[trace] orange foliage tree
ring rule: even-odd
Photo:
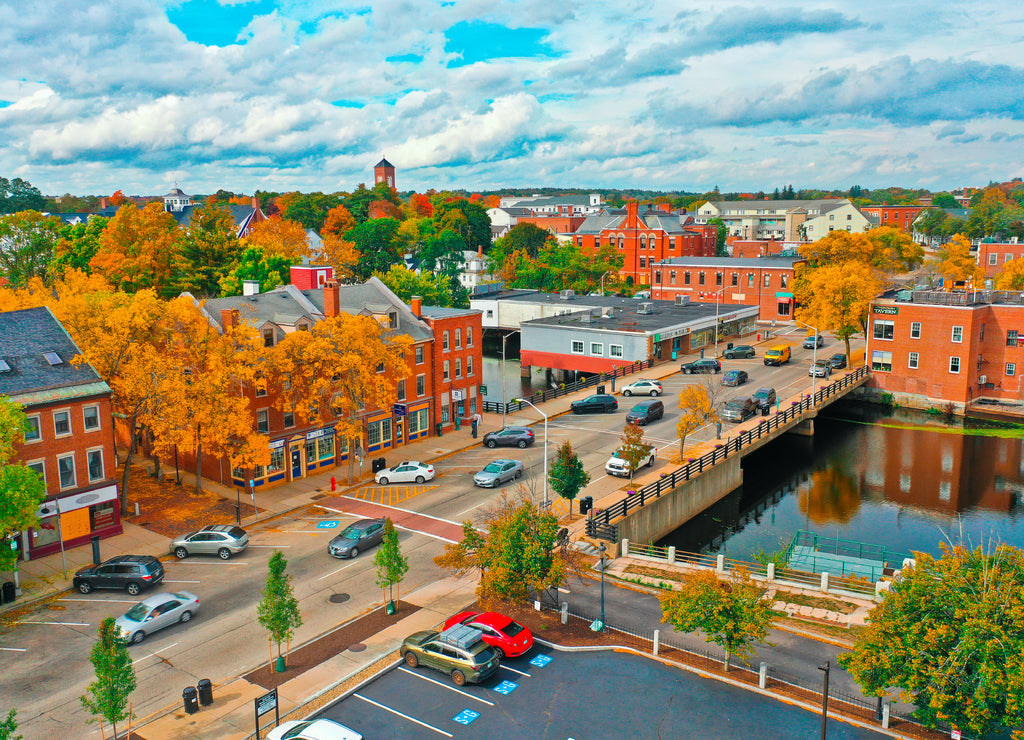
[[[246,246],[255,246],[261,248],[266,256],[281,256],[291,260],[296,264],[309,254],[309,246],[306,231],[299,223],[282,218],[278,216],[274,216],[262,221],[251,228],[243,241]]]
[[[355,220],[348,209],[343,205],[338,205],[327,212],[322,230],[322,235],[325,240],[329,236],[342,236],[357,224]]]
[[[322,254],[315,256],[321,261],[333,267],[335,280],[348,281],[353,277],[355,268],[359,261],[361,254],[353,243],[339,236],[333,235],[326,235],[323,240]]]
[[[122,190],[116,190],[111,196],[109,200],[110,204],[115,207],[119,207],[124,204],[127,200]]]
[[[386,200],[377,200],[370,203],[368,207],[368,219],[393,218],[400,221],[405,217],[398,205]]]
[[[414,193],[410,198],[408,203],[409,207],[413,214],[420,216],[424,216],[429,217],[433,215],[433,206],[428,195]]]
[[[173,267],[177,257],[176,246],[177,224],[172,215],[164,211],[161,203],[151,202],[141,211],[132,203],[125,204],[109,222],[99,238],[99,248],[89,264],[92,270],[104,276],[115,288],[129,292],[151,287],[163,296],[173,293]]]

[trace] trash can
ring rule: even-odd
[[[596,391],[597,394],[605,394],[606,390],[605,389],[605,385],[602,384],[597,386]]]
[[[385,457],[374,458],[371,462],[372,472],[375,473],[379,472],[380,470],[384,470],[387,466]]]
[[[461,429],[461,417],[457,416],[455,416],[454,422],[455,430],[457,431]]]
[[[13,581],[8,581],[3,583],[2,588],[2,593],[0,593],[0,603],[5,604],[13,603],[16,598],[16,588]]]
[[[199,710],[199,706],[197,690],[196,687],[188,686],[183,689],[182,694],[184,709],[187,714],[196,714]]]
[[[435,424],[436,434],[438,437],[442,436],[442,423],[439,422]]]
[[[764,402],[761,406],[761,416],[765,417],[769,416],[770,410],[770,405]]]
[[[207,706],[213,703],[213,698],[212,683],[210,679],[200,679],[197,684],[199,702],[203,706]]]

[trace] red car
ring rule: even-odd
[[[533,638],[530,630],[504,615],[493,612],[478,613],[466,611],[449,618],[445,624],[445,630],[457,624],[467,625],[482,631],[482,640],[496,650],[499,656],[517,657],[529,651],[533,645]]]

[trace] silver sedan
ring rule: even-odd
[[[524,472],[524,464],[517,460],[499,459],[491,462],[474,476],[474,484],[480,487],[488,487],[495,488],[506,482],[520,479]]]
[[[199,608],[199,599],[195,594],[185,591],[180,592],[156,594],[138,603],[122,616],[114,621],[126,639],[133,643],[139,643],[149,635],[172,624],[189,622]]]

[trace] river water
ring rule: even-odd
[[[785,436],[744,459],[744,486],[657,543],[692,552],[722,552],[732,559],[751,561],[756,552],[784,550],[798,530],[881,546],[899,553],[918,551],[940,554],[940,541],[986,546],[1001,542],[1024,548],[1024,429],[959,426],[919,412],[894,411],[852,402],[835,403],[816,421],[814,437]]]

